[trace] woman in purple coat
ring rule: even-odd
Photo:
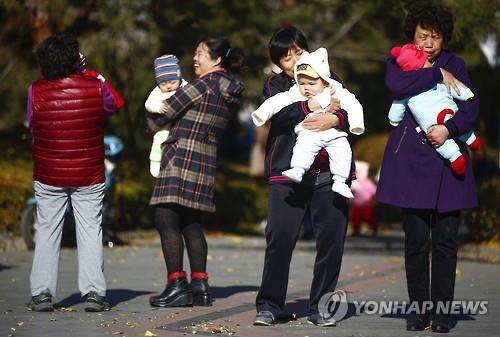
[[[407,323],[407,330],[416,331],[427,329],[432,321],[432,330],[436,332],[449,332],[449,316],[444,308],[453,301],[458,244],[458,228],[461,209],[476,208],[477,202],[474,178],[467,151],[463,146],[461,150],[467,162],[465,175],[454,175],[447,161],[440,157],[435,148],[441,146],[446,139],[459,136],[472,128],[478,116],[479,108],[476,94],[476,99],[466,102],[457,102],[459,109],[456,114],[442,125],[435,125],[427,130],[420,130],[408,109],[402,122],[391,132],[385,151],[377,194],[378,201],[401,207],[403,211],[403,225],[405,233],[405,263],[409,300],[420,309]],[[426,68],[406,73],[400,69],[393,58],[388,59],[385,80],[393,99],[401,99],[421,93],[443,81],[450,88],[462,83],[471,88],[471,83],[463,60],[443,48],[444,43],[449,40],[453,29],[453,16],[448,8],[426,2],[417,2],[410,8],[405,21],[405,33],[409,40],[422,47],[427,54]],[[432,270],[429,274],[429,247],[432,246]]]

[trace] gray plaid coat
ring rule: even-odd
[[[216,170],[217,148],[218,141],[228,122],[231,114],[235,112],[245,86],[229,72],[222,70],[207,74],[178,89],[173,96],[165,101],[168,111],[164,114],[147,114],[148,127],[151,131],[156,132],[168,123],[172,123],[168,139],[164,142],[159,176],[156,179],[150,203],[154,205],[165,203],[174,203],[191,208],[215,213],[214,192],[214,183]]]

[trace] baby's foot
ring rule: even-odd
[[[461,175],[465,174],[466,168],[466,163],[465,159],[463,155],[460,155],[459,157],[450,163],[453,173],[458,174],[456,175]]]
[[[305,172],[305,170],[301,168],[292,168],[288,170],[282,172],[282,175],[286,177],[290,180],[297,183],[300,183]]]
[[[353,196],[351,189],[347,186],[347,184],[335,181],[334,182],[332,186],[332,191],[336,192],[345,197],[350,199],[354,197]]]
[[[471,150],[474,151],[478,151],[481,147],[482,146],[480,138],[476,136],[474,140],[469,144],[468,144]]]

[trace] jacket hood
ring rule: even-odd
[[[231,73],[227,71],[222,71],[217,73],[220,75],[218,82],[220,91],[224,99],[228,105],[238,105],[241,100],[241,96],[246,86]]]
[[[308,75],[308,71],[301,68],[305,65],[310,66],[316,75],[309,76],[318,78],[317,75],[325,81],[331,85],[333,85],[333,82],[331,78],[330,67],[328,60],[328,51],[324,48],[319,48],[315,51],[310,53],[306,51],[304,51],[299,59],[296,63],[294,67],[294,77],[297,84],[298,82],[297,75],[302,72],[300,70],[305,70],[303,73]]]

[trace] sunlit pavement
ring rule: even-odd
[[[260,283],[265,243],[263,237],[210,236],[208,270],[215,302],[212,307],[153,309],[147,304],[150,294],[162,291],[165,283],[165,267],[158,242],[154,240],[131,246],[117,246],[105,249],[105,271],[108,287],[107,299],[114,306],[110,312],[99,314],[84,312],[77,286],[76,249],[62,249],[59,271],[59,289],[55,300],[57,311],[53,313],[35,313],[25,310],[29,297],[29,275],[32,256],[31,251],[0,253],[0,336],[186,336],[190,335],[213,336],[259,336],[263,337],[284,336],[433,336],[431,331],[412,333],[405,331],[406,316],[402,314],[356,314],[354,302],[371,301],[403,301],[407,298],[402,251],[402,236],[381,236],[375,239],[370,237],[348,238],[338,288],[346,292],[349,308],[347,316],[334,327],[321,328],[306,323],[307,302],[314,261],[314,242],[298,242],[292,262],[286,310],[297,318],[269,327],[254,327],[252,323],[255,313],[254,301]],[[455,296],[456,300],[488,300],[486,315],[459,314],[452,323],[451,336],[497,336],[500,329],[499,315],[500,289],[497,282],[500,275],[500,265],[474,261],[462,258],[458,262]],[[186,258],[185,269],[190,270]]]

